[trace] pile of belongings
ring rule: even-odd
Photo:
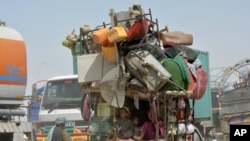
[[[63,45],[71,49],[73,55],[77,55],[96,53],[102,53],[105,60],[119,65],[119,60],[123,59],[125,66],[125,71],[130,74],[129,82],[135,84],[148,88],[147,89],[158,91],[175,90],[183,90],[192,92],[190,98],[196,100],[202,98],[205,92],[208,80],[207,73],[202,67],[202,62],[198,59],[199,51],[195,50],[190,47],[193,43],[193,35],[178,31],[168,31],[167,27],[161,30],[158,30],[158,23],[147,17],[147,14],[152,18],[151,13],[145,14],[140,7],[134,7],[128,11],[122,12],[110,13],[111,19],[111,26],[107,27],[105,23],[101,26],[91,31],[88,26],[84,26],[81,31],[80,36],[78,36],[73,32],[63,41]]]
[[[69,34],[65,37],[67,38],[63,40],[62,43],[63,46],[68,48],[71,50],[71,54],[75,56],[86,54],[93,54],[97,53],[102,52],[100,44],[96,44],[93,39],[92,36],[93,31],[90,29],[89,25],[84,25],[84,26],[80,28],[80,35],[77,35],[74,30]]]

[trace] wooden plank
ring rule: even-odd
[[[128,97],[132,97],[136,94],[139,98],[140,99],[144,100],[145,99],[152,98],[157,96],[160,97],[164,97],[165,94],[167,98],[170,96],[173,98],[182,97],[188,98],[192,93],[184,91],[166,91],[162,92],[150,90],[144,87],[139,86],[134,84],[128,84],[125,91],[126,91],[126,96]],[[87,93],[100,93],[100,88],[98,87],[93,88],[90,86],[88,87],[84,87],[82,88],[82,92]]]

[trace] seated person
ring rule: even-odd
[[[133,133],[133,128],[132,121],[128,118],[129,114],[129,109],[126,107],[124,107],[120,109],[120,118],[118,118],[116,124],[117,124],[118,138],[121,139],[128,139],[132,137]]]
[[[139,122],[138,116],[137,118],[136,116],[132,118],[133,128],[133,139],[137,139],[140,135],[140,131]]]
[[[148,118],[143,124],[141,128],[141,132],[140,136],[136,139],[140,141],[149,140],[155,140],[156,136],[156,125],[153,120],[152,116],[152,112],[149,110],[147,113],[147,118]],[[164,127],[162,123],[162,119],[160,118],[158,119],[159,125],[159,138],[163,137],[164,135]]]

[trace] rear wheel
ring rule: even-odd
[[[194,130],[194,134],[193,141],[204,141],[204,140],[202,136],[202,135],[197,128]]]

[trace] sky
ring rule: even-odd
[[[70,50],[60,44],[73,29],[79,34],[79,28],[84,25],[88,25],[92,28],[102,24],[102,22],[109,23],[110,21],[108,13],[111,7],[117,12],[125,11],[135,3],[141,4],[145,12],[151,9],[153,19],[158,19],[160,28],[164,28],[167,25],[170,31],[180,31],[192,34],[194,39],[193,44],[190,48],[196,49],[209,52],[209,62],[211,68],[224,67],[231,66],[243,59],[249,58],[250,45],[250,1],[246,0],[231,1],[225,0],[215,1],[208,1],[190,0],[186,1],[176,0],[165,0],[159,1],[147,0],[125,0],[127,1],[115,0],[104,1],[96,0],[73,0],[69,1],[63,0],[44,0],[40,1],[26,0],[19,1],[9,0],[0,0],[0,20],[5,21],[7,26],[15,29],[21,33],[25,41],[27,53],[28,81],[28,86],[25,94],[30,96],[32,83],[59,75],[73,74],[73,63]]]

